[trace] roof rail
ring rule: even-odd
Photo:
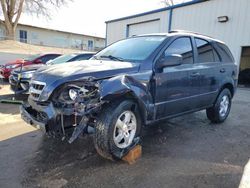
[[[172,30],[168,33],[180,33],[178,32],[183,33],[187,33],[199,35],[211,38],[213,38],[213,37],[206,35],[196,32],[185,30]]]

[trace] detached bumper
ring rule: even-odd
[[[44,132],[47,132],[47,127],[46,123],[40,122],[35,119],[36,118],[32,116],[29,112],[30,109],[31,111],[31,107],[28,106],[24,104],[20,106],[20,110],[21,118],[27,123],[38,129],[40,129]]]
[[[61,112],[52,105],[54,104],[50,103],[38,104],[29,98],[27,103],[23,104],[20,108],[21,118],[26,122],[36,128],[41,129],[45,132],[50,134],[55,135],[61,136],[63,132],[61,120]],[[63,127],[67,128],[73,125],[73,119],[71,116],[70,120],[72,121],[66,121],[70,118],[65,116],[64,117],[64,123]]]

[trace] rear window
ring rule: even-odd
[[[216,62],[217,62],[221,61],[220,60],[217,53],[214,49],[212,45],[207,41],[202,39],[196,38],[195,37],[195,42],[197,47],[198,57],[198,63]]]

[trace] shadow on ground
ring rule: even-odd
[[[20,183],[25,176],[25,172],[27,167],[26,168],[25,163],[30,163],[28,162],[32,159],[38,148],[42,135],[39,131],[33,131],[31,132],[25,133],[18,136],[12,137],[8,139],[0,141],[0,162],[1,160],[0,167],[1,171],[0,176],[0,187],[11,188],[16,187],[20,187]]]
[[[243,127],[244,133],[235,126],[230,124],[231,119],[222,125],[212,125],[206,120],[205,113],[200,112],[194,114],[171,120],[149,128],[144,131],[143,142],[143,157],[134,165],[130,166],[122,162],[114,162],[103,159],[96,153],[90,136],[79,139],[71,145],[57,141],[45,138],[42,143],[34,162],[28,170],[28,176],[23,181],[23,186],[28,186],[33,187],[37,185],[41,185],[47,187],[53,187],[55,181],[59,186],[72,187],[77,187],[81,186],[92,187],[192,187],[230,187],[234,188],[239,185],[242,174],[243,168],[249,159],[250,153],[250,127]]]

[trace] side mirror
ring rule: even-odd
[[[183,56],[178,54],[171,54],[173,55],[168,55],[161,59],[156,63],[156,67],[159,71],[160,70],[166,67],[172,66],[176,66],[181,65],[181,64],[183,60]]]

